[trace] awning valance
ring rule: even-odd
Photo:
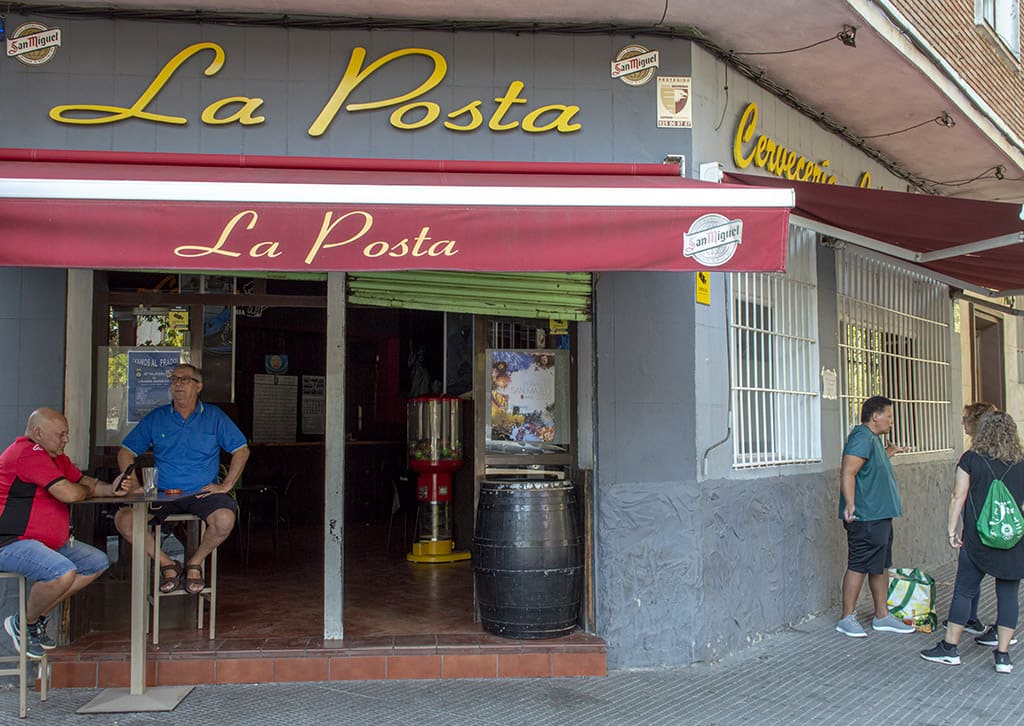
[[[784,270],[790,190],[704,183],[664,174],[660,165],[548,164],[317,159],[74,152],[42,152],[0,149],[0,265],[224,270],[351,271],[420,269],[498,271],[696,270],[767,271]]]
[[[794,189],[796,193],[793,222],[825,234],[925,268],[953,285],[992,295],[1012,295],[1024,292],[1024,223],[1020,204],[801,182],[752,175],[728,173],[724,179],[729,182]]]

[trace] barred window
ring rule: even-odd
[[[888,440],[917,452],[950,451],[951,391],[949,323],[951,304],[946,286],[920,274],[847,248],[837,252],[836,261],[839,329],[840,395],[843,436],[859,422],[861,404],[870,396],[883,394],[894,401],[894,424]]]
[[[734,468],[744,468],[819,461],[821,457],[817,330],[817,302],[815,248],[816,235],[812,231],[790,226],[786,274],[730,273],[730,358]]]

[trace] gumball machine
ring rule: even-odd
[[[410,399],[408,406],[407,442],[409,468],[418,473],[417,488],[418,503],[415,540],[407,559],[419,563],[444,563],[470,559],[469,551],[454,551],[451,527],[452,473],[461,468],[463,461],[460,409],[460,399],[450,396],[423,396]]]

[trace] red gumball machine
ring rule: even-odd
[[[407,442],[409,467],[418,474],[417,489],[418,508],[416,519],[416,535],[412,550],[407,556],[408,561],[420,563],[444,563],[470,559],[469,551],[454,551],[451,527],[452,473],[462,467],[463,459],[460,410],[460,399],[450,396],[423,396],[410,399],[408,406]]]

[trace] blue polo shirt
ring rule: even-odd
[[[230,418],[217,406],[199,401],[194,412],[186,420],[169,404],[154,409],[124,438],[122,446],[137,456],[152,448],[158,472],[158,489],[178,488],[185,494],[193,493],[218,480],[221,448],[232,454],[248,444],[246,438]]]
[[[901,501],[891,462],[880,437],[862,423],[851,430],[843,451],[843,455],[852,455],[866,460],[855,477],[855,509],[858,519],[864,521],[887,519],[902,516]],[[839,508],[839,518],[843,519],[843,513],[846,503],[840,487]]]

